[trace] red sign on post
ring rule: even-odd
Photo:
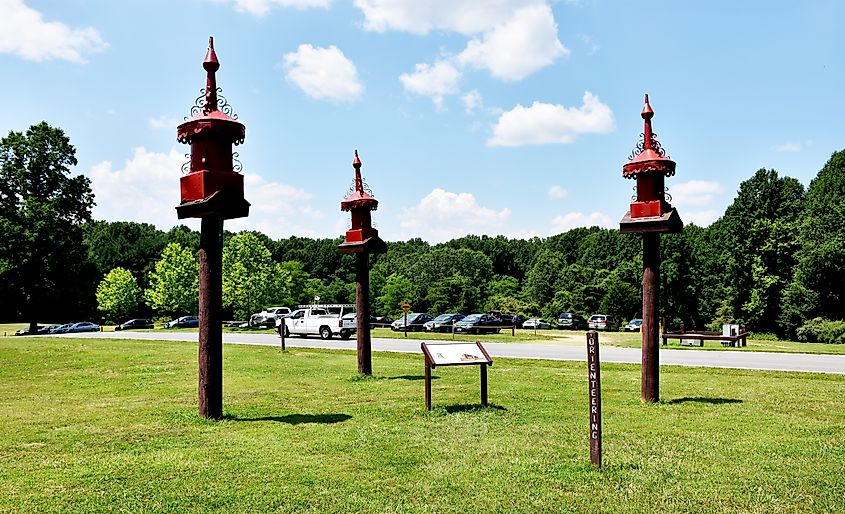
[[[597,468],[601,468],[602,453],[601,406],[599,345],[598,333],[594,331],[590,331],[586,333],[587,341],[588,388],[589,392],[589,425],[590,457],[593,467]]]

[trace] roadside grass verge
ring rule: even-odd
[[[224,420],[216,423],[196,417],[196,345],[189,343],[32,337],[0,339],[0,512],[604,512],[834,512],[842,509],[845,485],[845,378],[834,375],[672,367],[661,369],[661,403],[649,405],[639,403],[639,366],[603,364],[604,469],[592,471],[588,458],[586,370],[583,363],[497,359],[489,372],[490,408],[479,408],[477,367],[435,368],[432,413],[423,408],[422,356],[376,352],[373,378],[357,376],[355,352],[232,346],[224,347]]]

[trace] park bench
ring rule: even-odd
[[[698,331],[686,332],[682,324],[679,330],[668,332],[664,331],[661,335],[663,345],[666,346],[669,339],[679,339],[682,346],[704,346],[704,341],[719,341],[723,347],[746,347],[748,333],[743,326],[725,324],[722,332],[706,331]]]

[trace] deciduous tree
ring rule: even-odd
[[[141,291],[133,274],[124,268],[118,267],[108,272],[97,287],[96,294],[99,310],[104,312],[107,320],[117,322],[130,316],[135,313],[139,303]]]
[[[47,305],[73,293],[74,289],[69,284],[80,276],[85,258],[80,225],[90,219],[94,200],[89,179],[81,175],[71,176],[70,169],[77,164],[75,148],[62,130],[42,122],[30,127],[26,133],[12,132],[0,141],[0,230],[4,239],[0,264],[0,282],[5,290],[0,292],[6,306],[0,306],[0,315],[8,315],[8,306],[13,302],[22,305],[21,313],[30,323],[30,329],[35,329],[38,316],[44,316]]]

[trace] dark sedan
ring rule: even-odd
[[[185,316],[178,318],[164,324],[164,328],[195,328],[199,326],[198,318],[194,316]]]
[[[454,313],[442,314],[432,320],[425,323],[424,327],[426,331],[435,332],[450,332],[452,329],[452,325],[466,316],[464,314]]]
[[[455,331],[477,334],[484,333],[499,333],[503,324],[502,320],[491,315],[485,314],[472,314],[455,323]]]
[[[391,324],[391,330],[396,331],[404,331],[406,328],[406,319],[407,321],[407,331],[422,331],[425,323],[433,319],[428,313],[409,313],[408,314],[401,316]]]
[[[115,327],[115,331],[125,330],[142,329],[153,329],[154,325],[151,319],[141,318],[136,319],[131,319]]]

